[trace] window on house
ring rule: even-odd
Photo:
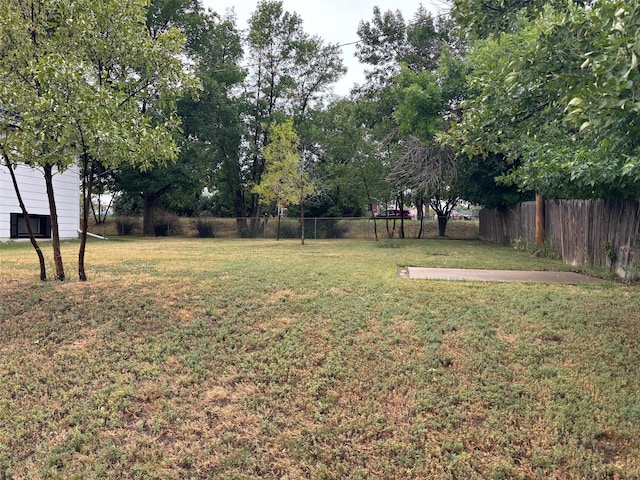
[[[49,215],[29,215],[29,221],[35,237],[42,238],[51,238],[51,224]],[[11,213],[11,230],[10,234],[11,238],[28,238],[29,235],[25,219],[22,213]]]

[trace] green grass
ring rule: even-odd
[[[397,273],[405,265],[515,269],[567,269],[563,263],[472,240],[308,241],[304,247],[294,240],[169,239],[90,241],[87,257],[88,282],[38,282],[37,258],[28,244],[0,245],[0,265],[3,281],[0,302],[0,478],[157,479],[196,478],[229,479],[385,479],[640,478],[640,298],[637,287],[614,284],[578,286],[406,280]],[[63,245],[68,276],[74,276],[77,243]]]

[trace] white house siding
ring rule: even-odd
[[[54,172],[53,183],[58,215],[58,222],[61,239],[76,239],[78,235],[80,209],[79,188],[79,170],[74,166],[61,173]],[[20,164],[15,171],[21,195],[29,215],[50,215],[47,198],[44,177],[42,171]],[[0,241],[6,241],[10,239],[11,231],[10,217],[12,213],[22,213],[19,205],[8,169],[5,165],[0,165]]]

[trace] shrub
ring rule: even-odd
[[[215,238],[215,220],[211,218],[199,218],[194,221],[194,226],[200,238]]]
[[[170,212],[160,212],[154,220],[154,234],[157,236],[161,236],[180,235],[183,230],[178,216]]]
[[[116,217],[115,221],[117,228],[117,234],[123,236],[132,235],[136,230],[140,230],[139,218],[125,216],[123,217]]]
[[[545,240],[539,245],[529,243],[525,240],[521,238],[516,238],[511,243],[512,248],[517,251],[530,252],[532,256],[536,257],[553,259],[556,260],[561,258],[561,255],[557,248],[552,244],[550,240]]]
[[[340,222],[340,219],[336,218],[310,219],[305,219],[305,234],[308,238],[327,239],[340,239],[344,238],[349,229],[347,225]]]

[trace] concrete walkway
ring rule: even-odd
[[[511,282],[534,283],[560,283],[576,285],[579,284],[597,284],[608,283],[604,280],[572,272],[531,271],[493,270],[469,269],[434,268],[412,267],[405,267],[400,270],[400,275],[406,278],[413,279],[461,280],[466,281]]]

